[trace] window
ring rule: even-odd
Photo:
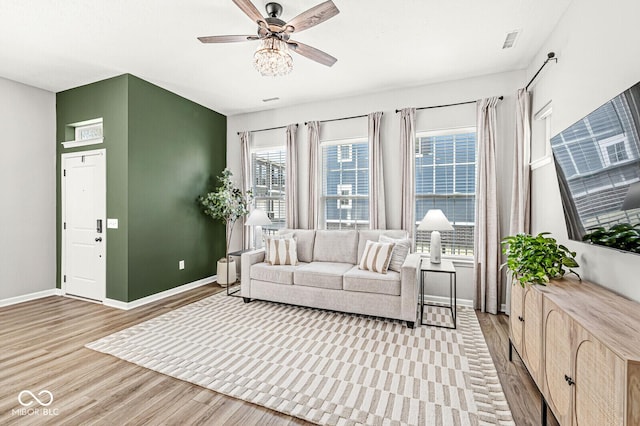
[[[368,143],[366,139],[325,142],[321,145],[321,158],[322,190],[320,203],[322,214],[320,222],[327,229],[357,229],[368,228],[369,224],[369,170]]]
[[[337,156],[338,162],[351,162],[352,160],[353,153],[352,152],[353,149],[352,144],[346,144],[342,145],[337,145]]]
[[[337,187],[337,193],[341,198],[337,200],[337,209],[352,209],[352,202],[351,198],[347,198],[352,195],[352,184],[339,184]]]
[[[252,158],[254,207],[265,211],[272,222],[272,225],[264,226],[262,231],[266,234],[275,233],[278,229],[286,227],[286,206],[285,197],[286,185],[285,178],[286,174],[285,170],[286,164],[286,151],[285,147],[277,147],[264,150],[255,150],[252,154]]]
[[[442,131],[419,133],[417,138],[421,147],[421,156],[416,155],[415,181],[416,195],[416,227],[429,209],[441,209],[452,224],[455,231],[441,232],[444,255],[473,256],[474,250],[473,241],[475,214],[476,168],[476,128],[466,128]],[[430,243],[430,232],[416,231],[416,252],[428,252]]]
[[[417,137],[416,140],[416,147],[415,156],[418,157],[422,157],[424,152],[425,155],[430,155],[431,151],[431,146],[429,138],[425,136],[426,137]]]

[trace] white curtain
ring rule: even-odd
[[[530,93],[523,89],[517,90],[516,109],[516,129],[514,150],[511,209],[511,216],[509,234],[514,235],[518,233],[530,233],[530,157],[531,135],[531,110]],[[506,313],[510,314],[511,279],[510,275],[507,280],[506,295]]]
[[[499,100],[497,96],[477,101],[477,136],[478,140],[477,171],[477,180],[474,244],[475,249],[474,274],[476,295],[475,300],[475,307],[483,312],[497,314],[500,303],[500,275],[499,271],[500,257],[500,245],[497,195],[496,152],[497,114],[496,107]]]
[[[413,242],[416,221],[415,216],[415,141],[416,137],[415,132],[415,108],[406,108],[401,110],[400,121],[400,137],[401,173],[401,229],[406,230]]]
[[[245,131],[240,133],[241,149],[241,157],[242,189],[245,193],[252,188],[251,164],[250,141],[250,132]],[[244,226],[245,217],[242,221],[243,249],[251,248],[251,238],[252,240],[250,226]]]
[[[369,157],[369,220],[371,229],[386,229],[385,202],[384,182],[382,150],[380,138],[380,132],[382,112],[375,112],[368,115],[368,135]]]
[[[290,229],[298,229],[298,212],[297,208],[298,204],[297,197],[298,188],[297,159],[297,146],[296,142],[297,124],[291,124],[286,127],[286,190],[285,194],[286,214],[286,226]]]
[[[316,229],[318,225],[319,209],[318,176],[318,161],[320,140],[319,129],[319,121],[311,121],[307,123],[308,129],[308,139],[309,157],[308,169],[309,181],[308,218],[307,229]]]

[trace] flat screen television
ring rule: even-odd
[[[565,218],[570,239],[606,246],[640,254],[640,82],[632,87],[613,98],[551,139],[551,144],[559,183]]]

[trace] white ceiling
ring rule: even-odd
[[[0,76],[55,92],[126,73],[135,75],[224,114],[229,115],[322,100],[526,68],[572,0],[403,0],[399,1],[367,0],[333,0],[341,13],[321,24],[292,37],[335,56],[339,60],[331,69],[294,54],[294,71],[286,77],[262,77],[253,69],[252,60],[257,42],[201,45],[196,36],[255,33],[256,27],[244,13],[229,0],[0,0]],[[284,10],[281,18],[286,21],[322,1],[317,0],[281,0]],[[514,49],[501,50],[506,33],[515,29],[522,29]],[[253,0],[259,10],[264,11],[265,0]],[[261,99],[279,97],[279,101],[264,103]]]

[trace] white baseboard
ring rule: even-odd
[[[449,304],[449,297],[441,296],[425,295],[425,301],[426,303]],[[459,306],[469,307],[473,308],[474,306],[473,300],[456,298],[456,305]]]
[[[200,280],[189,283],[155,294],[135,300],[131,302],[124,302],[107,298],[103,301],[104,306],[125,310],[133,309],[180,293],[197,288],[198,287],[209,284],[217,280],[217,275],[207,277]]]
[[[0,307],[3,307],[25,302],[51,296],[59,296],[63,294],[61,289],[56,288],[28,294],[4,299],[0,299]]]

